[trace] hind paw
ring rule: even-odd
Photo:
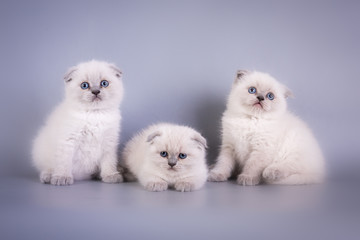
[[[277,167],[273,166],[269,166],[271,167],[268,167],[264,170],[262,175],[265,181],[270,182],[272,182],[277,181],[286,177],[286,174],[281,170]]]

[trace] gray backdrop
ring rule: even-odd
[[[123,119],[121,139],[123,143],[138,130],[150,124],[163,121],[189,125],[199,130],[209,141],[209,161],[213,161],[218,151],[220,118],[225,106],[225,101],[237,69],[247,69],[268,72],[292,89],[296,97],[289,100],[289,108],[303,118],[312,127],[322,146],[331,168],[342,168],[358,158],[360,152],[357,125],[360,120],[358,95],[360,68],[359,64],[360,54],[359,1],[1,1],[0,8],[0,59],[2,88],[1,99],[1,172],[18,171],[35,173],[30,167],[28,155],[29,142],[48,114],[63,97],[63,86],[62,77],[67,68],[80,62],[95,59],[110,61],[118,65],[124,72],[125,97],[122,106]]]
[[[360,1],[220,1],[68,1],[2,1],[0,3],[0,66],[1,72],[0,117],[1,149],[0,176],[25,178],[24,183],[31,181],[41,193],[43,186],[38,184],[35,170],[31,166],[29,154],[31,140],[49,113],[63,97],[63,85],[62,76],[69,67],[83,61],[95,59],[113,62],[124,71],[125,98],[121,107],[123,116],[121,140],[122,144],[137,131],[146,126],[161,121],[167,121],[191,126],[199,130],[209,141],[209,162],[213,161],[218,153],[220,119],[225,107],[225,101],[237,69],[247,69],[268,72],[292,89],[296,97],[289,100],[289,108],[308,123],[317,136],[326,156],[331,177],[339,176],[348,177],[350,171],[357,175],[359,169],[359,131],[360,113],[359,109],[360,69]]]

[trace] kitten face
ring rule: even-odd
[[[246,72],[237,76],[230,94],[228,108],[232,111],[246,114],[252,116],[269,116],[284,113],[287,107],[286,98],[290,93],[285,86],[282,85],[269,75],[264,73],[256,72]]]
[[[169,131],[158,131],[152,134],[148,138],[148,142],[150,146],[149,151],[149,159],[156,165],[162,169],[169,172],[180,172],[192,169],[204,161],[205,157],[206,140],[198,133],[192,130],[179,127],[179,129],[173,129]]]
[[[66,94],[66,98],[74,103],[78,103],[85,107],[98,109],[116,107],[120,104],[123,94],[123,89],[121,77],[122,73],[114,65],[104,62],[94,61],[82,63],[70,69],[68,73],[64,76],[65,82]]]

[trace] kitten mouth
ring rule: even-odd
[[[103,100],[99,97],[99,96],[95,96],[92,100],[92,102],[95,102]]]
[[[254,107],[259,108],[263,108],[262,104],[260,103],[262,102],[255,102],[257,103],[253,104]]]

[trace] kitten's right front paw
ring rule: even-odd
[[[74,180],[73,182],[73,177],[71,176],[54,175],[53,175],[52,175],[50,183],[53,185],[62,186],[69,185],[73,184]]]
[[[168,186],[169,185],[165,182],[150,182],[145,185],[145,189],[149,191],[154,191],[158,192],[167,190]]]
[[[224,174],[213,171],[210,171],[209,175],[207,180],[211,182],[218,182],[227,181],[228,177]]]
[[[258,185],[260,182],[261,178],[258,176],[252,176],[243,174],[239,174],[237,180],[237,184],[245,186],[249,186]]]

